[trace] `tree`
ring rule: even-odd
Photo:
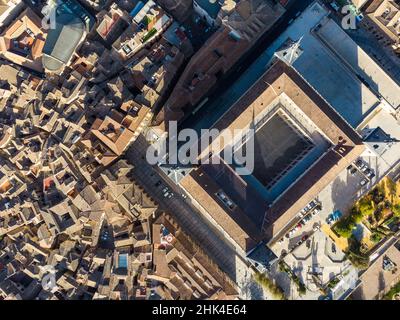
[[[369,261],[368,257],[367,257],[350,252],[348,255],[348,258],[353,265],[357,268],[361,270],[363,270],[367,269],[369,265]]]
[[[386,191],[383,185],[381,184],[380,184],[374,188],[371,192],[372,199],[375,204],[378,204],[385,200]]]
[[[384,207],[380,206],[375,212],[375,214],[374,212],[376,222],[378,223],[382,220],[384,216],[384,211],[383,213]]]
[[[397,184],[392,179],[388,178],[386,180],[386,185],[389,191],[389,195],[390,195],[392,203],[394,200],[395,195],[396,197],[397,191]]]
[[[275,285],[273,281],[264,274],[257,272],[254,274],[254,278],[256,281],[258,283],[271,293],[276,299],[280,300],[284,300],[285,298],[284,291],[279,286]]]
[[[350,238],[352,236],[352,232],[355,227],[356,224],[352,217],[348,217],[339,221],[335,228],[336,232],[342,237],[346,238]]]
[[[382,238],[380,234],[375,232],[375,233],[372,234],[370,238],[372,242],[377,243],[382,240]]]
[[[374,213],[375,209],[372,201],[366,198],[359,201],[359,211],[363,217],[366,217],[371,215]]]
[[[352,218],[356,225],[357,224],[361,223],[364,217],[364,216],[361,211],[357,210],[354,213],[353,211]]]
[[[393,213],[396,217],[400,217],[400,205],[398,204],[394,205],[393,205],[391,209]]]

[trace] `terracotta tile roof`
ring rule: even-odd
[[[230,211],[224,205],[219,205],[214,196],[216,185],[213,177],[206,174],[202,166],[183,179],[181,183],[183,187],[196,196],[197,200],[208,212],[241,247],[246,250],[250,240],[258,241],[261,227],[264,233],[262,237],[266,240],[276,237],[281,230],[286,226],[305,205],[318,195],[321,190],[334,180],[336,176],[361,154],[365,148],[360,137],[354,130],[294,69],[278,59],[265,73],[230,109],[214,126],[221,131],[226,128],[231,129],[248,128],[253,118],[260,114],[280,95],[284,94],[290,98],[320,130],[331,141],[332,147],[305,174],[302,178],[295,183],[267,209],[263,224],[254,228],[254,223],[249,222],[248,214],[238,209]],[[230,144],[225,139],[224,144]],[[248,187],[248,192],[254,192]],[[206,149],[203,153],[208,154]]]
[[[217,199],[215,193],[219,191],[220,189],[216,183],[200,168],[200,170],[192,171],[190,175],[185,177],[181,182],[182,187],[190,194],[195,195],[197,201],[212,217],[218,224],[222,226],[229,235],[245,252],[251,249],[257,244],[257,240],[261,240],[261,235],[260,231],[240,209],[229,210],[221,203]]]

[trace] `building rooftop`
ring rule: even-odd
[[[268,190],[268,181],[261,186],[246,176],[239,177],[235,171],[224,163],[217,165],[202,165],[181,180],[181,185],[200,202],[215,219],[240,245],[245,251],[249,249],[248,245],[252,238],[256,242],[263,238],[270,240],[278,235],[303,207],[308,203],[342,170],[352,161],[363,152],[364,148],[360,137],[320,95],[292,68],[280,60],[276,60],[270,68],[217,122],[213,127],[219,129],[240,129],[247,130],[272,112],[276,112],[274,105],[281,109],[282,104],[276,103],[277,99],[289,106],[293,115],[301,111],[303,128],[308,125],[310,132],[310,137],[318,146],[319,154],[303,169],[288,173],[279,178],[277,184],[284,182],[284,189],[279,193],[274,193],[274,189]],[[229,209],[217,195],[222,192],[234,205]],[[210,153],[208,148],[202,151],[202,156]],[[224,141],[225,146],[236,142]],[[214,153],[219,151],[213,149]]]
[[[47,33],[42,28],[40,18],[29,8],[27,8],[8,26],[0,37],[0,55],[10,61],[17,64],[28,67],[33,70],[41,72],[43,68],[41,61],[43,47],[45,42]]]
[[[380,30],[390,38],[398,45],[400,40],[400,35],[399,37],[400,30],[400,26],[398,22],[400,18],[400,5],[398,1],[388,0],[375,0],[368,3],[368,5],[365,10],[366,15],[378,26]]]
[[[328,17],[329,11],[318,2],[314,2],[311,6],[307,8],[271,46],[267,51],[271,56],[278,51],[284,47],[288,40],[299,43],[299,55],[290,63],[353,127],[357,127],[368,114],[381,103],[381,97],[393,108],[397,108],[400,102],[398,93],[400,88],[382,69],[379,65],[362,50],[333,20]]]
[[[216,0],[194,0],[211,18],[215,19],[218,15],[219,12],[222,6],[221,5],[220,1]]]
[[[173,91],[157,118],[158,124],[164,121],[167,127],[168,121],[181,120],[185,114],[184,110],[188,111],[195,107],[204,97],[217,81],[220,76],[228,71],[239,59],[257,40],[267,30],[284,14],[285,10],[280,4],[271,1],[245,0],[240,2],[236,9],[232,11],[220,28],[211,36],[203,46],[191,59],[184,71]]]
[[[44,55],[43,60],[44,67],[51,72],[55,72],[61,69],[65,65],[66,65],[71,58],[73,53],[85,34],[85,27],[83,23],[79,18],[72,14],[62,14],[56,18],[56,29],[50,29],[43,51]]]

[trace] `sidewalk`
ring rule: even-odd
[[[347,250],[348,246],[348,240],[345,238],[336,236],[336,235],[327,224],[325,224],[321,226],[321,230],[330,238],[334,241],[337,246],[344,252]]]

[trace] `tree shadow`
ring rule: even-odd
[[[386,282],[384,276],[383,271],[380,271],[378,279],[379,283],[378,286],[379,286],[378,288],[379,294],[383,293],[385,290],[386,286]]]
[[[241,289],[242,293],[242,295],[246,297],[246,299],[253,300],[264,300],[265,298],[264,294],[263,289],[260,284],[250,279],[246,279],[246,280],[242,285]]]
[[[333,211],[338,210],[343,210],[343,199],[345,199],[348,195],[348,190],[347,188],[348,184],[346,181],[339,179],[335,179],[332,185],[331,195],[333,206]]]

